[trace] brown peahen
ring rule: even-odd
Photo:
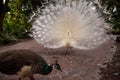
[[[13,50],[7,51],[0,53],[0,72],[8,75],[12,75],[17,74],[19,76],[19,80],[22,80],[20,79],[28,77],[31,79],[29,80],[34,80],[33,75],[33,74],[37,74],[46,75],[50,73],[51,73],[52,69],[53,71],[53,66],[55,66],[55,68],[61,71],[62,71],[59,64],[58,65],[57,60],[54,64],[48,65],[46,61],[38,54],[37,53],[30,50],[23,49],[21,50]]]

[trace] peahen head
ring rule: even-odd
[[[47,64],[44,66],[44,74],[46,75],[52,72],[53,68],[53,67],[58,70],[62,72],[62,70],[60,66],[57,61],[53,64],[52,63],[49,67]]]

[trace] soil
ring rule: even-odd
[[[24,40],[18,43],[10,45],[1,46],[0,49],[0,53],[4,52],[5,51],[16,49],[27,49],[32,50],[40,54],[48,63],[49,64],[53,63],[55,60],[56,59],[58,60],[60,65],[61,65],[62,69],[63,72],[60,72],[54,69],[51,74],[47,75],[48,76],[43,76],[39,74],[35,74],[34,76],[35,80],[99,80],[101,76],[100,74],[99,76],[100,70],[100,69],[106,67],[102,64],[111,60],[115,50],[115,47],[113,45],[114,40],[109,40],[102,44],[96,48],[91,50],[84,50],[74,49],[74,48],[69,52],[66,53],[66,48],[64,47],[57,49],[51,49],[45,48],[37,42],[35,40],[31,39],[32,40]],[[14,75],[7,75],[0,73],[0,80],[18,80],[18,76]],[[25,80],[30,80],[28,79],[22,79]]]

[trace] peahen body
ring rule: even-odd
[[[34,74],[39,74],[46,75],[50,73],[51,73],[51,72],[53,69],[53,65],[60,67],[59,64],[55,63],[55,64],[48,65],[46,61],[38,54],[37,53],[30,50],[27,50],[24,49],[20,50],[13,50],[7,51],[0,53],[0,72],[8,75],[12,75],[17,74],[19,76],[19,80],[21,80],[23,78],[28,77],[32,80],[34,80],[33,75]],[[62,69],[57,69],[60,70]]]

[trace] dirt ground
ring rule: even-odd
[[[52,70],[54,71],[50,74],[46,76],[43,76],[39,74],[35,74],[34,76],[36,80],[99,80],[100,75],[98,74],[99,72],[99,68],[104,67],[102,64],[110,60],[114,50],[113,43],[113,41],[111,40],[107,41],[103,44],[102,44],[98,47],[92,50],[83,50],[73,49],[72,48],[71,53],[66,53],[66,52],[65,48],[55,49],[49,49],[45,48],[39,44],[34,40],[28,40],[26,41],[12,45],[11,45],[0,47],[0,53],[8,50],[15,49],[27,49],[32,50],[38,53],[50,64],[54,61],[55,58],[58,59],[60,65],[61,65],[63,72],[60,72],[56,70]],[[10,76],[0,73],[0,80],[18,80],[18,76],[14,75],[10,75]],[[28,79],[23,79],[26,80],[30,80]]]

